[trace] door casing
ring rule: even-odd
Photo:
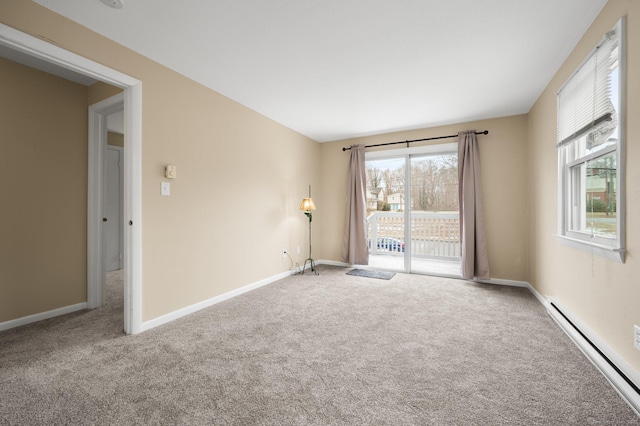
[[[142,316],[142,202],[141,192],[142,126],[142,82],[127,75],[3,24],[0,24],[0,44],[61,67],[123,89],[122,98],[118,101],[124,103],[125,125],[125,145],[127,149],[124,167],[124,214],[126,223],[124,235],[124,248],[125,290],[124,329],[127,334],[135,334],[143,331]],[[97,141],[94,136],[106,123],[106,113],[112,106],[110,98],[89,107],[88,178],[87,255],[87,306],[93,309],[101,304],[104,261],[102,254],[103,161],[105,138],[98,136]]]

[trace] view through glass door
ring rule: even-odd
[[[370,250],[369,265],[378,268],[445,276],[460,276],[460,238],[458,204],[458,173],[456,152],[439,152],[441,153],[406,155],[401,157],[372,159],[366,161],[367,177],[367,210],[368,242]]]
[[[366,161],[367,197],[367,224],[369,251],[369,265],[390,270],[408,270],[405,255],[409,249],[405,242],[405,216],[404,209],[405,197],[406,159],[403,157]]]
[[[461,255],[458,201],[458,178],[457,153],[436,154],[438,155],[414,156],[410,158],[411,203],[409,215],[410,219],[411,259],[410,271],[438,275],[460,275],[460,259]]]

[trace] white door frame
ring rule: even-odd
[[[129,76],[3,24],[0,24],[0,44],[43,60],[103,82],[124,89],[123,96],[125,120],[125,145],[127,151],[124,164],[124,211],[125,219],[124,248],[125,290],[124,329],[127,334],[135,334],[142,331],[142,203],[141,199],[142,93],[142,82]],[[87,239],[87,303],[90,308],[101,302],[101,291],[104,263],[102,256],[102,174],[104,166],[102,162],[104,145],[90,140],[88,147],[89,153]],[[90,132],[96,126],[106,125],[106,116],[103,122],[101,116],[107,106],[102,105],[90,113],[89,122]]]

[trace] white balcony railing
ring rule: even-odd
[[[461,254],[459,217],[458,213],[442,213],[410,212],[410,246],[405,243],[405,226],[404,213],[392,212],[374,212],[367,218],[368,230],[368,241],[371,255],[403,255],[403,250],[410,250],[411,257],[420,258],[433,258],[451,260],[458,260]]]

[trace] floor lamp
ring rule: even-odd
[[[303,199],[300,208],[309,219],[309,257],[305,260],[302,272],[303,275],[306,268],[307,262],[310,262],[311,269],[317,276],[318,274],[315,264],[311,254],[311,230],[312,214],[312,210],[316,209],[315,205],[311,197],[311,188],[309,184],[309,197]]]

